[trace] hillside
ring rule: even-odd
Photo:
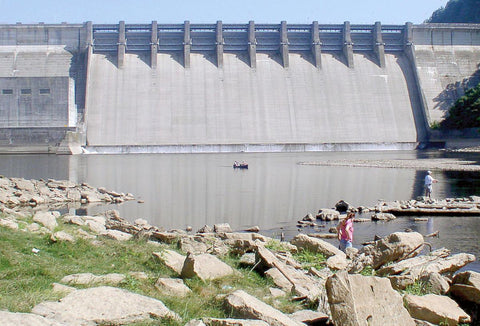
[[[446,6],[436,10],[428,20],[425,21],[428,23],[480,23],[480,0],[449,0],[446,5]]]

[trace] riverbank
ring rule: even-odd
[[[293,325],[338,323],[345,318],[363,319],[365,313],[378,322],[414,325],[413,318],[432,321],[417,311],[420,294],[432,293],[429,302],[434,302],[434,307],[421,307],[442,318],[448,318],[436,303],[447,300],[449,317],[461,322],[468,322],[476,314],[458,292],[471,276],[476,277],[478,273],[466,272],[463,278],[453,277],[453,273],[474,260],[474,255],[463,253],[451,255],[447,249],[426,253],[422,250],[426,244],[423,236],[416,232],[397,232],[377,240],[359,250],[351,249],[346,255],[325,241],[300,233],[289,242],[279,241],[254,232],[233,232],[228,224],[217,224],[212,227],[206,226],[195,232],[179,230],[166,231],[139,218],[131,224],[113,210],[94,216],[80,216],[40,210],[31,211],[33,203],[27,197],[22,180],[4,178],[3,183],[14,188],[2,187],[5,199],[12,195],[23,199],[17,206],[9,199],[10,207],[2,207],[3,215],[0,221],[0,239],[2,246],[0,293],[0,308],[9,310],[0,313],[7,325],[24,324],[21,318],[36,318],[52,324],[93,323],[183,325],[249,325],[255,318],[259,325]],[[58,198],[73,201],[66,193],[81,185],[49,179],[50,191],[64,194]],[[378,311],[379,302],[388,302],[389,311]],[[119,193],[99,188],[90,191],[107,194]],[[29,180],[34,189],[45,183]],[[340,292],[341,284],[350,284],[351,288]],[[361,295],[374,289],[375,297]],[[339,308],[334,302],[352,302]],[[452,304],[457,312],[456,317],[451,317]],[[14,189],[13,194],[5,194],[5,188]],[[452,297],[469,312],[462,310]],[[403,300],[410,303],[404,308]]]

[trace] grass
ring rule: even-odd
[[[419,296],[423,296],[423,295],[431,293],[431,288],[430,284],[427,283],[422,281],[416,280],[412,285],[408,285],[404,291],[406,293]]]
[[[164,295],[153,286],[159,277],[177,277],[172,271],[153,257],[152,252],[157,252],[167,247],[175,250],[174,246],[160,245],[132,240],[124,242],[101,238],[95,241],[79,239],[74,243],[64,242],[52,242],[49,236],[7,229],[0,226],[0,310],[7,310],[13,312],[30,312],[33,307],[43,301],[55,301],[64,296],[53,292],[52,283],[60,281],[64,276],[77,273],[91,273],[98,275],[113,273],[145,272],[150,278],[143,280],[139,280],[130,276],[118,287],[140,294],[161,300],[165,305],[182,317],[182,323],[170,320],[137,323],[134,325],[182,325],[188,320],[207,316],[221,318],[232,317],[223,307],[224,296],[238,289],[242,289],[251,294],[285,312],[293,312],[300,308],[298,303],[292,303],[288,297],[284,299],[268,299],[268,288],[273,285],[271,280],[260,275],[249,268],[241,267],[236,256],[227,256],[223,260],[238,271],[234,276],[205,282],[199,279],[185,279],[186,284],[193,292],[181,301],[176,297]],[[307,259],[319,259],[316,255],[304,253],[298,257],[311,257]],[[72,226],[62,224],[57,228],[68,231]],[[36,254],[32,252],[33,247],[40,251]]]
[[[311,251],[305,250],[299,250],[298,252],[294,253],[293,254],[293,258],[294,256],[295,260],[302,264],[303,268],[308,270],[309,268],[314,267],[319,270],[324,268],[325,266],[326,256],[321,253],[316,253]]]

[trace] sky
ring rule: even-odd
[[[268,1],[264,0],[156,0],[79,0],[75,1],[67,0],[0,0],[0,24],[13,24],[20,22],[25,24],[43,22],[47,24],[55,24],[64,22],[73,23],[82,23],[90,20],[95,24],[114,24],[123,19],[127,24],[148,23],[155,20],[159,23],[183,23],[186,19],[193,23],[214,23],[218,20],[228,23],[248,23],[251,19],[257,23],[265,23],[274,24],[284,20],[291,24],[306,24],[316,20],[321,24],[340,24],[347,20],[354,24],[372,24],[379,20],[382,24],[403,24],[408,21],[418,25],[430,17],[433,12],[446,4],[448,0],[287,0]]]

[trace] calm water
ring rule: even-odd
[[[195,230],[206,224],[227,222],[236,230],[242,230],[250,226],[258,225],[264,234],[277,238],[282,231],[289,239],[298,233],[296,222],[308,213],[316,213],[320,208],[332,208],[338,200],[342,199],[356,206],[374,205],[379,199],[390,200],[412,199],[422,194],[425,170],[407,169],[345,167],[311,166],[299,165],[298,162],[340,159],[417,159],[445,157],[455,157],[480,161],[480,155],[437,152],[390,151],[384,152],[261,153],[195,154],[143,154],[64,156],[48,155],[0,155],[0,171],[4,176],[32,179],[67,179],[77,182],[86,182],[93,186],[131,193],[138,199],[142,199],[144,203],[133,201],[118,205],[90,207],[82,212],[89,214],[96,214],[112,208],[120,210],[120,215],[131,221],[137,218],[145,218],[152,224],[168,229],[192,226]],[[429,222],[415,223],[412,217],[402,217],[390,222],[355,223],[355,245],[360,246],[362,242],[372,240],[375,234],[381,236],[409,228],[424,234],[440,230],[440,238],[428,239],[434,248],[446,247],[455,252],[468,252],[480,257],[480,217],[429,217]],[[480,172],[443,172],[432,169],[434,176],[440,182],[434,186],[434,198],[480,195]],[[249,163],[249,170],[233,170],[232,162],[244,160]],[[480,270],[480,262],[469,264],[468,269]],[[319,231],[305,228],[305,232]]]

